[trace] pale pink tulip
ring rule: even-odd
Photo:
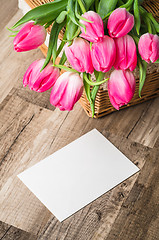
[[[86,34],[83,27],[81,27],[82,34],[80,36],[91,42],[97,42],[101,40],[104,36],[104,30],[102,18],[95,12],[93,11],[89,11],[85,13],[81,16],[88,20],[92,21],[92,23],[84,21],[85,20],[80,20],[81,23],[85,25],[86,29]]]
[[[60,73],[59,69],[52,66],[50,62],[40,73],[40,71],[44,63],[45,59],[40,59],[42,60],[37,60],[32,63],[27,70],[23,78],[23,86],[25,87],[28,85],[30,89],[39,92],[43,92],[51,88],[57,79],[59,77]]]
[[[50,97],[50,103],[55,106],[59,108],[62,111],[66,111],[64,110],[71,111],[73,108],[74,104],[78,101],[82,94],[83,90],[83,81],[79,74],[78,73],[66,72],[65,72],[58,78],[52,89]]]
[[[65,50],[66,55],[69,62],[75,70],[79,71],[80,72],[93,73],[94,69],[92,63],[90,50],[90,46],[88,42],[88,41],[85,40],[81,38],[76,38],[71,46],[66,45]]]
[[[27,51],[38,48],[38,47],[44,43],[46,36],[46,31],[44,27],[40,25],[34,25],[34,22],[30,22],[26,24],[21,28],[21,29],[14,39],[13,43],[14,45],[14,49],[16,52],[20,52]]]
[[[125,35],[129,32],[130,32],[134,25],[134,16],[127,11],[126,10],[125,8],[117,8],[117,9],[113,11],[109,17],[107,26],[109,33],[110,36],[114,38],[119,37],[121,37]]]
[[[119,38],[115,38],[116,50],[116,59],[114,65],[115,68],[118,69],[127,70],[125,69],[130,69],[130,71],[132,71],[136,68],[137,62],[137,57],[136,46],[134,41],[132,37],[128,35],[126,35],[124,36]]]
[[[110,100],[115,109],[119,110],[119,106],[120,107],[127,104],[132,98],[135,92],[135,86],[136,84],[135,79],[133,73],[128,70],[125,71],[121,70],[115,70],[111,73],[110,78],[108,81],[108,92]]]
[[[103,72],[106,72],[110,70],[114,63],[116,56],[116,48],[114,40],[110,37],[108,36],[104,36],[102,41],[101,42],[93,43],[92,46],[91,54],[93,66],[95,70]]]
[[[143,60],[145,60],[148,64],[151,61],[153,64],[159,57],[159,36],[148,33],[147,33],[143,35],[142,35],[139,40],[138,46],[139,52]]]

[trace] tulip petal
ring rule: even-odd
[[[73,109],[74,104],[78,101],[81,96],[83,89],[83,82],[79,74],[70,72],[65,72],[58,78],[52,89],[50,97],[50,103],[58,108],[63,111],[65,110],[70,111]]]
[[[76,38],[71,46],[66,45],[65,50],[66,55],[69,62],[75,70],[79,71],[80,72],[86,72],[92,74],[94,70],[92,63],[90,49],[89,43],[85,40],[81,38]]]
[[[116,57],[116,49],[114,40],[108,36],[104,36],[103,40],[101,42],[95,43],[92,44],[92,48],[91,52],[92,62],[95,69],[95,70],[105,72],[109,71],[113,65]]]
[[[118,38],[117,38],[114,40],[116,45],[116,59],[114,65],[115,69],[120,69],[124,70],[129,69],[132,71],[134,70],[137,64],[137,59],[136,46],[134,41],[132,37],[128,35],[125,35],[125,36]]]
[[[81,27],[82,34],[79,36],[85,38],[87,40],[92,42],[96,42],[100,41],[101,37],[102,39],[104,35],[104,31],[103,22],[101,18],[97,13],[92,11],[89,11],[85,13],[81,16],[88,20],[92,21],[94,23],[87,22],[83,20],[80,20],[81,23],[85,25],[86,29],[86,34],[83,27]]]
[[[132,98],[134,94],[135,90],[135,79],[133,73],[128,70],[125,71],[121,70],[115,70],[111,73],[110,78],[108,81],[108,92],[110,100],[113,106],[118,110],[119,110],[119,107],[123,106],[123,105],[128,103]]]
[[[110,36],[115,38],[117,37],[121,37],[127,34],[133,28],[134,24],[134,16],[128,12],[127,12],[125,8],[117,8],[117,9],[113,11],[111,15],[109,17],[107,26],[109,33]]]
[[[43,44],[45,40],[46,36],[46,31],[44,27],[40,25],[34,25],[34,23],[32,22],[25,24],[21,29],[14,39],[14,41],[13,42],[15,51],[19,52],[31,50],[36,48]]]

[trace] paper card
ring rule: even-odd
[[[120,183],[132,175],[139,171],[139,168],[136,166],[111,143],[100,133],[95,129],[94,129],[58,151],[18,175],[21,180],[35,195],[61,222],[94,200]]]

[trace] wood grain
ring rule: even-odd
[[[21,229],[16,228],[12,226],[10,226],[8,230],[5,233],[1,239],[2,240],[36,240],[37,238],[36,236],[29,233],[21,230]]]
[[[0,8],[1,12],[0,17],[0,30],[2,30],[5,26],[16,13],[18,9],[18,0],[11,0],[7,1],[5,0],[1,0],[0,2],[1,6]]]
[[[140,143],[146,146],[148,146],[152,148],[154,147],[155,143],[156,142],[159,135],[159,111],[156,111],[156,110],[159,106],[159,98],[157,98],[152,101],[151,102],[150,106],[146,112],[144,114],[136,123],[133,130],[129,135],[130,139]]]
[[[11,97],[6,105],[2,110],[2,114],[6,116],[3,127],[5,134],[2,137],[2,147],[4,142],[3,137],[10,139],[15,144],[11,144],[3,160],[1,167],[1,184],[2,188],[0,196],[1,202],[0,212],[1,220],[7,223],[11,224],[29,232],[36,234],[43,228],[47,221],[50,221],[51,214],[49,212],[26,188],[16,177],[16,175],[27,167],[31,166],[41,159],[79,137],[90,129],[88,122],[92,120],[87,117],[79,105],[76,106],[73,112],[67,113],[56,110],[54,112],[44,109],[37,109],[37,106],[29,103],[18,97]],[[102,123],[98,119],[99,125],[97,126],[102,126],[102,132],[122,151],[135,162],[138,161],[139,167],[142,167],[144,163],[145,148],[139,151],[140,146],[131,143],[124,137],[117,138],[116,135],[112,135],[106,131]],[[127,187],[123,186],[125,188],[118,187],[113,193],[109,192],[104,200],[102,198],[92,204],[91,208],[93,211],[93,221],[100,224],[94,220],[94,209],[98,209],[97,206],[104,202],[100,211],[104,217],[108,210],[109,209],[113,209],[114,201],[122,190],[124,196],[126,196],[130,190],[136,178],[132,178]],[[17,132],[12,135],[16,136],[15,140],[11,139],[11,132],[5,130],[8,127],[7,118],[10,122],[11,130]],[[121,200],[116,202],[115,215],[116,215],[121,206]],[[54,217],[50,224],[56,223],[56,227],[61,225]],[[89,212],[88,210],[91,206],[87,206],[85,211],[87,212],[88,216],[92,216],[92,210]],[[68,219],[64,225],[72,221],[75,217],[74,215],[72,218]],[[131,156],[132,151],[136,152],[133,160]],[[8,111],[13,118],[9,118],[6,109],[10,109]],[[38,218],[42,211],[44,219]],[[80,214],[81,217],[81,213],[77,213],[77,222]],[[137,160],[140,154],[140,162]],[[107,207],[105,207],[107,202],[109,203]],[[92,235],[92,230],[88,233]],[[16,162],[12,160],[16,158]],[[6,207],[10,205],[10,209]],[[14,115],[17,116],[15,119]]]
[[[158,240],[159,236],[159,203],[158,199],[159,187],[158,182],[159,184],[159,149],[154,148],[151,152],[147,157],[147,161],[134,185],[134,186],[125,202],[122,206],[120,213],[112,227],[111,231],[108,236],[102,239],[112,239],[116,240],[125,239],[129,240],[135,239],[140,240],[144,239],[145,240]]]

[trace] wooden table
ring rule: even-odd
[[[101,119],[94,119],[88,118],[79,104],[77,104],[72,112],[61,112],[50,105],[49,100],[50,91],[40,94],[32,92],[22,87],[22,77],[29,64],[36,59],[42,57],[42,55],[39,49],[25,53],[15,53],[13,50],[12,39],[8,37],[8,32],[4,25],[11,26],[21,16],[21,12],[17,10],[16,0],[10,1],[10,5],[6,4],[6,0],[2,0],[1,3],[2,12],[0,26],[2,29],[0,37],[1,56],[0,81],[0,124],[1,128],[0,137],[0,189],[0,239],[7,240],[36,240],[34,239],[49,240],[125,240],[155,240],[159,239],[159,140],[159,98],[157,98],[134,107],[114,113]],[[141,171],[99,198],[61,223],[46,209],[43,205],[25,186],[16,176],[20,172],[38,162],[47,156],[68,144],[93,128],[96,128],[105,136],[141,169]],[[12,14],[8,16],[7,11]]]

